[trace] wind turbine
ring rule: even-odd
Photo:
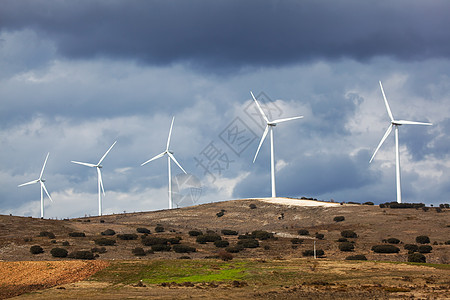
[[[186,174],[188,174],[186,172],[178,162],[174,156],[173,151],[169,150],[170,142],[172,131],[174,121],[174,117],[173,116],[170,128],[168,137],[165,151],[155,156],[149,160],[141,164],[141,166],[143,166],[148,163],[152,161],[162,157],[167,154],[168,164],[168,174],[169,182],[168,189],[169,205],[169,209],[172,209],[173,205],[172,198],[172,193],[171,172],[171,160],[173,160],[182,171]]]
[[[18,187],[20,187],[37,183],[40,183],[41,189],[41,218],[44,218],[44,203],[43,198],[44,196],[43,194],[44,190],[50,200],[53,202],[53,201],[44,184],[45,180],[42,178],[43,174],[49,155],[49,153],[48,153],[44,162],[39,178],[36,180],[31,181],[23,184],[18,185]]]
[[[399,151],[398,131],[398,127],[402,125],[426,125],[430,126],[433,123],[428,123],[412,121],[400,120],[395,120],[389,106],[381,81],[379,81],[380,86],[384,100],[387,111],[391,121],[391,123],[385,133],[372,156],[369,162],[371,163],[379,149],[391,132],[394,126],[395,130],[395,140],[396,162],[396,177],[397,199],[397,203],[402,203],[401,192],[400,160]]]
[[[73,163],[90,167],[94,167],[97,169],[98,179],[98,202],[99,216],[102,216],[102,206],[101,189],[103,193],[103,196],[105,196],[104,186],[103,185],[101,171],[100,169],[104,166],[101,165],[102,162],[113,147],[116,143],[118,141],[115,141],[102,157],[97,164],[87,163],[75,161],[70,161]]]
[[[254,163],[256,159],[259,152],[260,148],[264,141],[269,131],[270,131],[270,138],[271,142],[270,146],[271,152],[271,178],[272,194],[273,199],[276,197],[275,178],[274,152],[274,144],[273,131],[273,127],[280,123],[292,120],[303,118],[303,116],[299,116],[295,117],[279,119],[270,122],[252,92],[250,92],[258,108],[260,113],[264,119],[267,125],[266,126],[258,147],[258,148],[254,157],[253,162]]]

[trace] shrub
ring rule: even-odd
[[[408,250],[410,253],[417,252],[418,250],[418,246],[414,244],[405,244],[404,247],[404,249]]]
[[[117,237],[122,240],[136,240],[138,237],[138,235],[136,234],[118,234]]]
[[[432,246],[428,245],[420,245],[418,248],[418,252],[421,253],[430,253],[432,249]]]
[[[142,244],[145,246],[150,246],[160,244],[167,244],[168,242],[169,241],[165,238],[157,237],[152,237],[148,236],[141,240]]]
[[[355,250],[354,249],[354,244],[353,244],[349,242],[344,242],[339,244],[339,250],[342,251],[346,252],[351,251]]]
[[[50,252],[53,257],[63,258],[67,257],[68,253],[69,252],[65,249],[61,248],[53,248]]]
[[[84,232],[72,232],[68,234],[70,237],[84,237],[86,236]]]
[[[322,240],[324,238],[324,234],[318,233],[316,233],[315,236],[317,239]]]
[[[151,233],[149,229],[145,228],[137,228],[136,230],[138,233],[149,234]]]
[[[245,248],[241,245],[233,245],[235,246],[230,246],[225,249],[225,251],[226,251],[230,253],[237,253],[244,249]]]
[[[430,243],[430,240],[428,236],[422,235],[421,236],[417,236],[416,238],[416,242],[420,244],[423,244]]]
[[[220,218],[221,217],[224,215],[224,211],[220,211],[219,213],[216,213],[216,216]]]
[[[218,240],[214,242],[214,245],[218,248],[224,248],[229,246],[229,242],[226,240]]]
[[[363,205],[374,205],[374,203],[370,201],[366,201],[368,202],[364,202]]]
[[[106,229],[105,231],[101,232],[101,235],[105,235],[110,236],[114,235],[117,233],[112,229]]]
[[[237,244],[240,245],[245,248],[255,248],[259,247],[259,242],[255,239],[240,239]]]
[[[251,209],[255,209],[258,207],[256,205],[252,203],[252,204],[249,205],[249,208]]]
[[[177,259],[191,259],[191,257],[189,256],[181,256]]]
[[[106,253],[107,251],[105,247],[101,247],[99,248],[95,247],[91,249],[91,252],[94,253]]]
[[[309,231],[305,229],[300,229],[299,231],[298,229],[298,234],[301,235],[309,235]]]
[[[100,223],[105,223],[105,220],[102,219],[101,218]]]
[[[342,237],[338,239],[337,242],[348,242],[347,238],[344,238]]]
[[[304,240],[302,239],[296,238],[292,238],[291,241],[292,244],[302,244]]]
[[[222,260],[225,261],[229,261],[233,259],[233,255],[229,252],[225,251],[221,251],[218,253],[218,257]]]
[[[419,253],[410,253],[408,256],[408,262],[425,263],[426,263],[426,258],[423,254]]]
[[[231,230],[225,229],[220,232],[224,235],[238,235],[238,232],[234,230]]]
[[[67,241],[63,241],[62,244],[64,246],[70,246],[70,243]]]
[[[345,238],[357,238],[358,236],[354,231],[350,230],[343,230],[345,231],[341,231],[341,236]]]
[[[155,232],[160,233],[160,232],[164,232],[164,230],[165,230],[163,226],[159,225],[155,227]]]
[[[256,239],[262,240],[266,240],[272,238],[273,238],[273,233],[270,233],[266,231],[261,230],[257,230],[252,232],[252,236]]]
[[[449,240],[445,242],[445,245],[450,245],[450,240]]]
[[[146,254],[145,250],[144,249],[140,247],[135,247],[137,248],[132,249],[132,254],[136,256],[145,256]]]
[[[94,240],[96,245],[103,246],[114,246],[116,242],[116,240],[107,238],[99,238]]]
[[[314,256],[314,250],[306,250],[302,252],[302,255],[306,257],[309,256]],[[316,249],[316,256],[319,257],[320,257],[324,255],[324,251],[322,249],[318,249],[317,251]]]
[[[155,244],[157,245],[152,245],[151,248],[153,251],[169,251],[171,250],[171,246],[166,244]]]
[[[43,248],[41,246],[37,245],[34,245],[30,247],[30,250],[31,254],[39,254],[44,252]]]
[[[343,216],[337,216],[332,219],[336,222],[341,222],[345,220],[345,217]]]
[[[400,240],[396,238],[388,238],[387,241],[387,243],[392,244],[399,244],[400,242]]]
[[[204,234],[206,235],[201,235],[197,236],[196,241],[197,243],[204,244],[208,242],[214,242],[221,239],[220,235],[216,234]]]
[[[167,240],[171,245],[180,244],[181,238],[182,237],[176,237],[174,238],[170,238]]]
[[[348,256],[344,259],[346,260],[367,260],[366,256],[361,254],[357,255]]]
[[[79,250],[80,251],[75,251],[69,254],[68,257],[70,258],[79,259],[92,260],[94,259],[94,255],[91,251]]]
[[[189,236],[196,236],[203,235],[202,231],[196,230],[192,230],[188,232]]]
[[[185,245],[178,244],[173,246],[173,250],[177,253],[185,253],[196,252],[196,248]]]
[[[372,251],[376,252],[377,253],[397,253],[401,250],[397,247],[392,245],[376,245],[372,247]]]
[[[43,231],[41,232],[40,232],[39,236],[42,237],[48,237],[49,239],[53,239],[55,238],[55,234],[51,232],[47,231]]]

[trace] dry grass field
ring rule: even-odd
[[[0,280],[0,298],[21,294],[20,298],[47,299],[67,298],[112,299],[151,297],[156,299],[209,298],[229,299],[234,298],[292,299],[307,298],[336,299],[399,298],[410,297],[439,299],[450,298],[450,245],[445,243],[450,240],[450,209],[435,210],[381,208],[377,206],[347,204],[332,206],[303,206],[290,200],[282,204],[252,199],[219,202],[178,209],[149,212],[121,214],[65,220],[48,220],[0,215],[0,272],[5,275]],[[216,232],[233,247],[240,242],[239,235],[223,235],[223,229],[237,231],[240,236],[260,229],[274,234],[273,238],[258,240],[258,247],[241,249],[238,253],[232,253],[232,261],[223,261],[225,251],[210,242],[201,244],[196,241],[197,237],[189,235],[189,231]],[[181,238],[180,245],[197,248],[195,252],[175,253],[173,244],[170,251],[151,251],[151,247],[142,244],[144,234],[136,232],[136,228],[148,228],[151,233],[146,236],[170,239]],[[94,241],[102,237],[115,240],[115,246],[105,246],[106,253],[96,253],[95,261],[53,257],[50,252],[54,248],[64,248],[70,253],[80,250],[90,251],[101,246]],[[408,264],[408,250],[404,249],[404,244],[417,244],[415,238],[423,234],[430,238],[431,253],[425,253],[426,264]],[[371,250],[374,245],[385,245],[388,238],[397,238],[401,243],[395,245],[401,251],[391,254],[376,253]],[[354,251],[340,251],[338,240],[344,230],[355,231],[357,238],[347,238],[354,246]],[[324,255],[317,259],[302,256],[304,251],[313,249],[314,240],[317,249],[324,250]],[[364,254],[369,261],[347,261],[346,256]],[[43,253],[32,255],[29,248],[34,245],[42,246]],[[119,234],[136,234],[137,239],[123,240]],[[135,256],[132,250],[138,247],[144,249],[144,256]],[[117,233],[111,236],[100,235],[108,228]],[[84,232],[84,237],[68,236],[74,232]],[[336,216],[343,216],[346,220],[339,222],[333,221]],[[40,236],[42,232],[51,232],[55,237]],[[300,229],[309,231],[309,235],[298,235]],[[303,241],[293,245],[292,238],[297,238]],[[164,232],[155,232],[157,226],[163,227]],[[323,239],[315,239],[316,234],[323,235]]]

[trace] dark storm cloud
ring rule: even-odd
[[[450,42],[448,31],[450,20],[447,16],[450,6],[449,1],[358,1],[354,0],[340,1],[272,1],[268,2],[254,1],[14,1],[2,1],[0,12],[0,29],[10,31],[29,28],[54,41],[59,54],[71,58],[91,58],[99,56],[132,59],[156,65],[183,62],[202,68],[209,67],[238,68],[246,66],[272,66],[317,59],[336,59],[347,57],[364,60],[377,56],[389,56],[405,60],[419,60],[434,57],[448,57],[450,53]]]

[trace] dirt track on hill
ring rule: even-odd
[[[109,265],[107,261],[24,261],[20,262],[0,262],[0,300],[36,290],[44,289],[63,284],[75,282],[83,280]]]

